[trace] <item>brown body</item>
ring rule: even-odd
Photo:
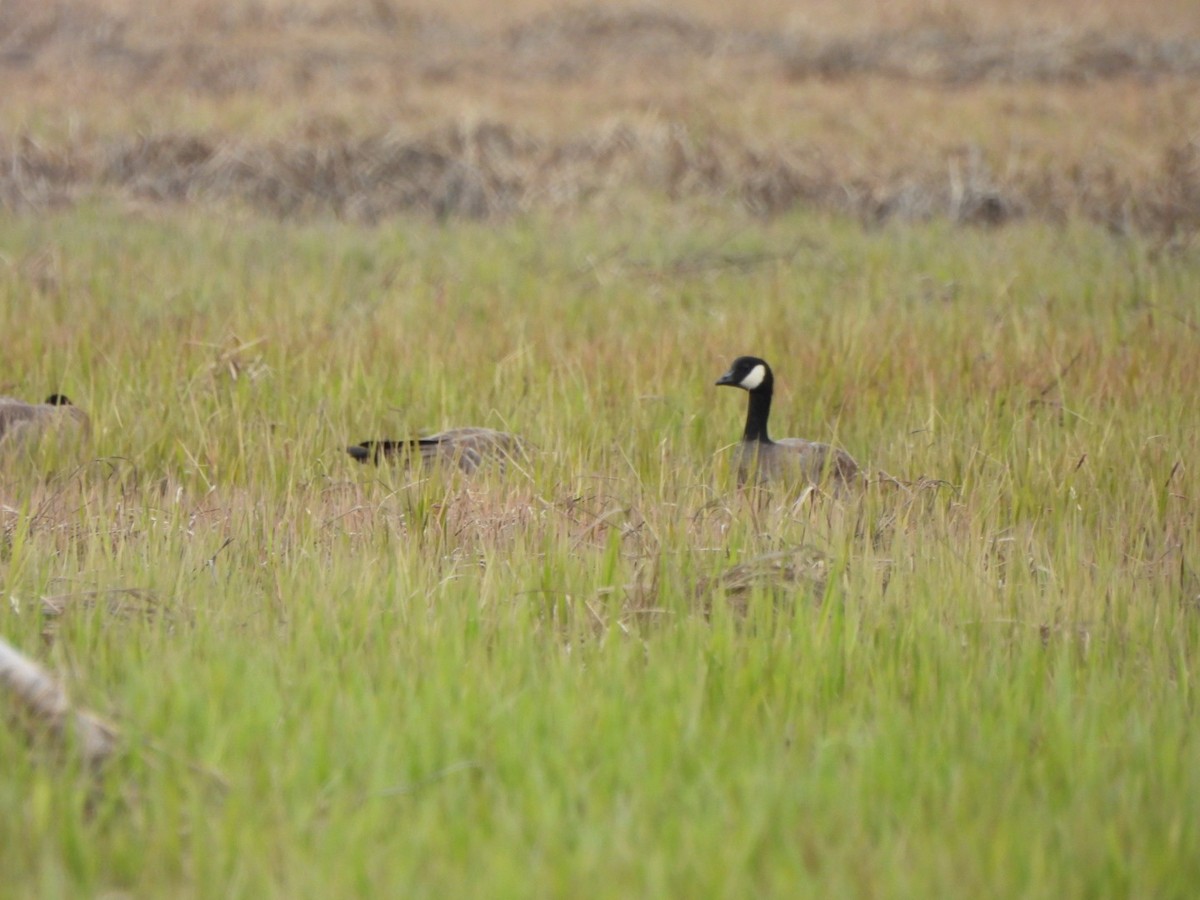
[[[90,419],[84,412],[61,395],[51,395],[45,403],[30,403],[9,397],[0,397],[0,443],[10,443],[29,439],[52,428],[67,427],[86,435],[90,433]]]
[[[399,440],[371,440],[346,448],[353,458],[363,463],[372,462],[397,461],[409,465],[417,463],[427,468],[443,465],[453,465],[466,474],[472,474],[487,462],[496,462],[502,469],[507,460],[524,457],[527,444],[519,437],[509,433],[478,427],[463,427],[448,430],[422,438]]]

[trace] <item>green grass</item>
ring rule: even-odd
[[[835,219],[788,218],[770,224],[639,206],[620,215],[530,219],[502,226],[400,222],[372,230],[327,223],[281,225],[238,214],[142,218],[101,203],[56,216],[0,219],[0,388],[30,398],[62,389],[93,414],[94,439],[85,456],[52,447],[0,459],[0,634],[61,672],[82,701],[121,723],[126,750],[96,781],[11,729],[0,730],[0,893],[33,897],[126,891],[137,896],[1190,896],[1200,876],[1200,750],[1191,691],[1197,671],[1200,542],[1195,525],[1200,262],[1082,228],[1017,227],[987,232],[936,226],[867,232]],[[865,463],[912,483],[847,498],[738,495],[723,451],[739,434],[745,398],[711,385],[733,357],[751,351],[772,360],[780,386],[772,432],[836,440]],[[530,466],[473,481],[357,467],[342,452],[347,441],[459,424],[513,428],[541,448]],[[794,550],[793,576],[721,580]]]

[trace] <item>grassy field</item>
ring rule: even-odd
[[[70,675],[80,697],[121,722],[129,749],[99,783],[26,752],[18,733],[0,733],[6,771],[0,860],[17,894],[94,892],[331,895],[391,889],[423,894],[972,893],[1003,895],[1185,894],[1197,875],[1197,740],[1191,691],[1197,663],[1194,387],[1197,376],[1196,260],[1149,260],[1137,245],[1088,230],[974,232],[932,227],[865,234],[851,224],[812,219],[707,224],[669,213],[616,227],[580,219],[439,227],[402,222],[378,229],[184,217],[142,221],[94,207],[58,217],[6,220],[2,318],[13,393],[66,389],[95,415],[94,460],[14,457],[5,466],[4,634]],[[710,385],[732,355],[752,349],[775,361],[783,386],[776,432],[831,437],[909,486],[874,485],[862,498],[752,501],[732,489],[722,449],[738,436],[744,401]],[[458,423],[513,427],[542,449],[527,469],[471,483],[357,468],[341,451],[347,440]]]
[[[0,67],[15,89],[0,115],[0,393],[35,399],[62,390],[93,416],[89,441],[0,452],[0,635],[59,674],[79,701],[120,726],[121,752],[98,774],[0,718],[0,896],[873,896],[1190,897],[1200,878],[1200,731],[1194,718],[1200,615],[1196,385],[1200,383],[1200,153],[1196,149],[1197,26],[1189,3],[926,3],[811,6],[822,27],[769,0],[734,21],[708,0],[596,18],[532,0],[490,17],[482,6],[182,3],[152,17],[114,1],[0,10]],[[770,359],[779,380],[771,433],[837,441],[874,473],[862,493],[738,492],[728,467],[746,398],[712,383],[743,352]],[[527,463],[475,478],[356,466],[345,444],[469,424],[516,430],[538,447]],[[932,56],[906,61],[870,55],[879,35],[917,40]],[[396,186],[397,158],[418,162],[440,188],[410,196]],[[1060,53],[1137,39],[1125,66]],[[998,198],[998,228],[962,213],[966,195]],[[1007,41],[1021,51],[988,75],[969,67]],[[612,46],[633,47],[625,76]]]

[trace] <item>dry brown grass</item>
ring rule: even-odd
[[[1028,27],[1047,28],[1083,27],[1119,31],[1135,30],[1168,35],[1200,31],[1200,16],[1191,0],[1161,0],[1140,4],[1117,0],[898,0],[882,4],[875,0],[808,0],[802,5],[790,0],[748,0],[735,6],[715,0],[674,0],[668,3],[634,2],[609,6],[659,12],[666,10],[720,27],[801,28],[829,32],[847,32],[874,25],[894,29],[922,23],[950,23],[996,29],[1018,23]],[[95,0],[85,6],[106,16],[135,20],[135,27],[146,31],[173,30],[181,24],[203,28],[290,27],[342,25],[367,25],[393,29],[428,21],[444,22],[463,28],[507,28],[528,20],[567,13],[589,6],[580,0],[513,0],[499,5],[488,0],[403,0],[374,0],[356,5],[343,0],[174,0],[149,8],[136,0]],[[84,4],[61,2],[51,8],[73,10]]]
[[[99,188],[143,201],[235,200],[280,215],[327,213],[370,222],[406,209],[483,218],[543,206],[565,207],[646,187],[676,197],[732,198],[758,213],[777,213],[801,204],[847,212],[868,222],[947,216],[956,221],[994,223],[1025,216],[1059,220],[1077,213],[1120,230],[1136,227],[1172,234],[1193,230],[1197,219],[1196,123],[1200,121],[1200,19],[1187,2],[1144,4],[992,0],[986,3],[806,4],[802,13],[780,0],[759,0],[734,14],[712,0],[670,4],[568,4],[531,0],[495,10],[477,2],[349,5],[343,1],[224,3],[182,0],[147,11],[125,0],[47,5],[22,0],[0,7],[0,66],[9,90],[0,125],[5,167],[0,202],[10,208],[44,208]]]
[[[1013,150],[1008,158],[993,161],[980,144],[946,148],[935,155],[894,162],[889,169],[875,169],[804,146],[759,146],[733,134],[698,135],[679,123],[619,124],[560,141],[544,141],[497,123],[450,127],[411,141],[391,135],[303,142],[221,140],[182,133],[50,149],[29,140],[0,147],[0,202],[12,209],[50,209],[101,189],[132,200],[175,204],[196,201],[232,201],[278,216],[331,215],[369,223],[405,211],[485,219],[541,208],[571,208],[620,196],[629,189],[647,189],[674,199],[732,200],[754,214],[773,215],[801,206],[848,214],[868,225],[945,217],[956,223],[994,226],[1020,217],[1063,222],[1078,215],[1122,233],[1137,229],[1172,238],[1189,236],[1200,224],[1200,146],[1191,141],[1164,147],[1157,165],[1142,172],[1123,171],[1109,159],[1080,160],[1045,166],[1037,154]]]

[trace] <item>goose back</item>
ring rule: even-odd
[[[52,428],[64,426],[78,430],[85,435],[90,434],[91,424],[87,414],[68,400],[63,394],[53,394],[43,403],[30,403],[11,397],[0,397],[0,442],[9,443],[27,440]]]
[[[496,462],[502,469],[507,461],[523,457],[527,451],[527,443],[517,435],[480,427],[463,427],[447,430],[426,437],[396,440],[368,440],[346,448],[350,456],[361,463],[393,461],[430,468],[442,465],[453,465],[466,474],[473,474],[488,462]]]

